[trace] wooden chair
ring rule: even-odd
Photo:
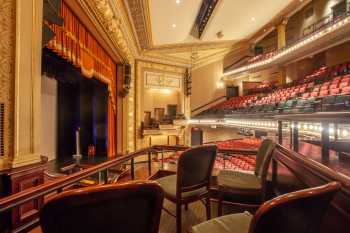
[[[98,186],[80,189],[64,192],[58,195],[52,200],[45,204],[40,213],[41,230],[45,233],[109,233],[113,232],[134,233],[158,233],[161,212],[163,201],[163,192],[160,186],[155,182],[146,181],[148,182],[136,182],[119,185],[114,184],[112,185]]]
[[[207,219],[210,219],[210,201],[209,188],[211,175],[217,153],[217,145],[205,145],[191,148],[182,153],[178,159],[177,172],[175,175],[170,175],[156,180],[164,190],[165,198],[176,204],[176,215],[171,214],[168,210],[165,211],[177,218],[176,219],[176,223],[177,233],[181,233],[182,223],[181,219],[182,215],[181,207],[185,204],[186,210],[188,204],[199,200],[206,199],[205,203],[206,209]]]
[[[251,204],[258,204],[264,202],[266,197],[267,181],[266,182],[269,165],[271,160],[273,150],[275,147],[275,143],[269,139],[265,139],[262,143],[257,153],[256,164],[254,174],[245,173],[237,171],[221,170],[217,178],[218,184],[218,195],[219,199],[218,204],[218,215],[221,216],[222,214],[222,203],[225,196],[229,196],[231,198],[231,202],[235,203],[239,203],[238,206],[244,206],[246,202],[246,207],[251,206],[255,206]],[[255,205],[257,209],[259,207]]]
[[[294,192],[280,196],[264,203],[253,216],[250,213],[246,212],[238,214],[233,214],[219,217],[192,227],[192,233],[277,233],[318,233],[324,215],[327,210],[330,203],[336,193],[340,188],[340,184],[336,182],[317,187]]]

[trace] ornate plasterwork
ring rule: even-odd
[[[0,158],[0,169],[4,166],[6,166],[7,158],[13,155],[14,137],[14,123],[13,119],[14,111],[14,101],[13,97],[14,87],[14,73],[15,51],[15,24],[16,20],[15,9],[16,6],[15,1],[9,0],[0,0],[1,7],[0,14],[0,58],[1,62],[0,75],[0,102],[5,104],[4,137],[4,150],[5,158]]]
[[[128,12],[130,19],[131,17],[133,22],[132,25],[133,29],[138,38],[138,42],[141,49],[146,49],[153,45],[151,27],[150,22],[149,5],[147,0],[127,0],[129,1],[124,1],[127,6],[126,8]]]
[[[223,58],[222,53],[228,53],[232,50],[232,46],[237,42],[235,41],[205,42],[198,41],[189,43],[173,44],[157,46],[154,45],[152,39],[152,33],[150,19],[149,0],[123,0],[126,12],[128,12],[129,20],[131,22],[131,26],[136,38],[136,42],[140,49],[140,51],[137,58],[142,60],[179,66],[188,67],[192,65],[196,66],[200,66],[205,63],[206,64],[210,61],[218,60]],[[193,51],[199,52],[199,59],[196,61],[191,60],[190,56]],[[205,55],[200,52],[201,51],[206,51]],[[210,56],[207,56],[209,52]]]
[[[122,54],[124,60],[130,63],[137,56],[138,52],[132,33],[129,27],[125,24],[127,16],[125,14],[121,9],[123,7],[121,1],[95,0],[79,0],[80,4],[87,14],[88,14],[95,24],[100,24],[105,31],[109,38]]]

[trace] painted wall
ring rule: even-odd
[[[280,68],[276,67],[272,67],[272,68],[253,73],[247,74],[240,76],[236,77],[231,81],[227,81],[227,85],[238,86],[239,86],[239,95],[243,95],[244,90],[243,86],[243,82],[261,82],[267,80],[272,81],[276,81],[281,84],[281,72]]]
[[[181,113],[181,104],[180,95],[178,91],[163,90],[153,89],[145,89],[144,91],[142,108],[142,112],[149,111],[151,112],[152,117],[155,117],[154,113],[154,109],[157,108],[164,108],[165,110],[165,114],[167,114],[167,105],[177,105],[178,107],[176,112]]]
[[[350,61],[350,42],[346,42],[348,43],[345,43],[330,49],[326,51],[325,56],[326,61],[326,65],[330,67],[335,65]]]
[[[191,106],[191,110],[192,110],[205,104],[219,97],[226,95],[226,91],[224,87],[220,88],[217,87],[217,84],[221,79],[223,72],[223,60],[218,61],[199,68],[192,71],[192,85]]]
[[[327,15],[332,13],[332,7],[344,0],[313,0],[290,18],[289,19],[287,25],[286,31],[286,35],[287,45],[292,43],[303,35],[304,29],[317,22],[321,19]],[[310,17],[306,17],[311,8],[313,13]]]
[[[41,106],[42,110],[41,123],[41,133],[42,137],[41,154],[48,157],[50,161],[51,160],[56,158],[57,154],[57,80],[43,76],[41,84]]]

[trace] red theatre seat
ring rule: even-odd
[[[313,97],[318,97],[319,93],[318,91],[313,91],[315,92],[312,92],[310,96]]]
[[[338,85],[338,83],[335,83],[331,85],[330,86],[331,91],[333,89],[337,89]]]
[[[323,90],[321,91],[319,96],[321,96],[321,97],[329,95],[329,91],[327,90]]]
[[[302,96],[302,98],[309,98],[310,97],[310,93],[304,93]]]
[[[349,85],[349,80],[341,80],[343,81],[339,84],[339,88],[341,89]]]
[[[342,94],[350,94],[350,86],[347,86],[342,89]]]
[[[334,88],[336,89],[331,89],[330,92],[331,95],[336,95],[340,93],[340,89],[338,88]]]

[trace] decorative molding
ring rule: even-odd
[[[133,29],[138,38],[138,43],[141,49],[142,50],[146,49],[152,46],[153,43],[152,38],[152,32],[151,28],[150,19],[149,2],[146,0],[125,0],[126,7],[130,18],[133,23],[132,24]]]
[[[181,90],[182,88],[182,77],[180,76],[171,75],[167,74],[154,72],[146,71],[144,74],[144,88],[166,89]]]
[[[131,63],[137,55],[138,51],[135,41],[132,37],[132,32],[130,32],[130,28],[123,22],[127,22],[127,17],[122,10],[122,5],[120,1],[96,0],[78,0],[80,4],[84,10],[95,24],[100,24],[107,34],[115,47],[120,51],[123,58],[125,62]]]

